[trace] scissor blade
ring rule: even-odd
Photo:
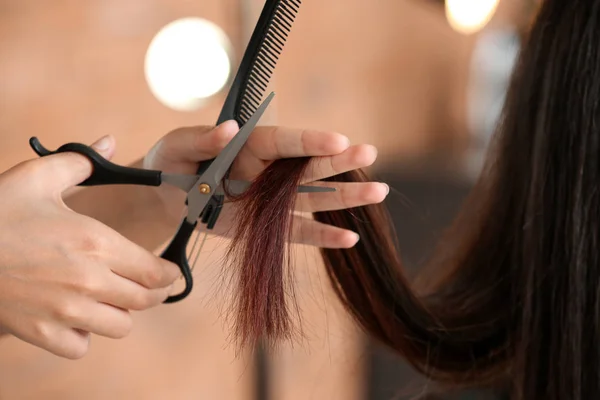
[[[217,194],[224,195],[225,193],[223,186],[227,186],[229,192],[234,195],[239,195],[245,192],[250,186],[252,182],[248,181],[240,180],[224,180],[222,184],[217,191]],[[301,185],[297,187],[297,192],[302,193],[330,192],[334,192],[337,190],[332,187],[310,186]]]
[[[187,218],[188,223],[195,224],[211,198],[216,192],[221,182],[227,171],[248,139],[261,117],[273,98],[274,93],[272,92],[247,122],[234,137],[225,147],[221,153],[214,159],[210,165],[200,177],[195,185],[188,192],[187,200],[188,206]],[[202,191],[199,190],[203,184],[209,186]]]
[[[337,188],[331,187],[310,186],[304,185],[299,185],[297,188],[297,192],[302,193],[308,193],[335,192]]]
[[[251,116],[247,122],[233,138],[216,158],[202,175],[200,183],[205,183],[216,189],[240,151],[243,147],[274,96],[272,91],[265,101],[260,105],[255,113]]]
[[[200,177],[199,175],[193,175],[171,174],[167,174],[163,173],[161,176],[162,182],[175,186],[188,193],[193,187],[195,187]]]

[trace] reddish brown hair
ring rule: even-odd
[[[425,375],[437,381],[458,386],[509,385],[513,397],[520,400],[600,400],[600,114],[600,0],[575,1],[545,0],[522,52],[506,101],[502,122],[492,145],[485,169],[458,217],[441,242],[427,269],[430,283],[419,292],[409,284],[404,272],[385,207],[381,204],[347,210],[317,213],[313,216],[319,221],[356,231],[361,239],[354,248],[346,250],[322,249],[322,254],[332,284],[338,296],[365,332],[400,354]],[[266,336],[274,340],[288,337],[286,294],[282,270],[295,189],[308,165],[308,159],[293,159],[274,162],[247,193],[231,252],[241,273],[238,289],[238,332],[245,342]],[[360,170],[333,177],[332,181],[357,182],[369,180]]]

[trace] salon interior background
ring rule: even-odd
[[[380,159],[374,171],[394,187],[388,202],[398,226],[404,257],[413,271],[419,266],[437,233],[449,222],[477,173],[484,150],[494,126],[519,43],[536,9],[534,0],[332,0],[304,0],[271,85],[279,93],[262,123],[336,130],[349,135],[354,142],[369,142],[379,147]],[[264,0],[53,0],[0,0],[0,170],[33,156],[27,141],[35,133],[51,148],[69,141],[89,142],[109,132],[117,137],[118,151],[114,161],[125,164],[139,158],[165,133],[178,126],[214,124],[228,86]],[[208,296],[211,274],[218,272],[219,244],[210,239],[194,293],[186,302],[136,315],[136,328],[130,337],[119,342],[94,338],[90,355],[78,362],[65,361],[10,338],[0,340],[0,399],[191,399],[280,400],[313,399],[376,400],[418,393],[424,383],[401,362],[364,338],[338,306],[311,249],[304,249],[297,271],[307,340],[294,346],[286,345],[277,354],[263,355],[261,364],[251,357],[235,358],[217,308],[218,296]]]

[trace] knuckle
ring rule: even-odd
[[[81,235],[78,241],[78,246],[79,250],[88,254],[94,256],[98,255],[105,251],[107,247],[106,242],[103,236],[92,231],[88,230],[85,234]]]
[[[131,307],[133,310],[140,311],[149,308],[153,305],[150,293],[152,293],[148,290],[140,290],[135,293],[132,297],[131,302],[132,303]]]
[[[157,266],[154,266],[146,269],[143,274],[143,282],[146,287],[151,288],[157,288],[163,285],[163,280],[164,274],[163,269]]]
[[[32,332],[33,336],[40,342],[46,344],[50,344],[53,340],[53,331],[49,323],[45,321],[41,320],[37,320],[32,323]]]
[[[36,342],[43,348],[53,353],[58,356],[73,360],[82,358],[87,354],[89,347],[89,334],[84,336],[77,335],[75,336],[67,330],[60,333],[56,331],[48,321],[39,320],[32,323],[32,335]]]
[[[90,295],[98,293],[99,289],[99,282],[97,278],[91,274],[83,274],[80,281],[80,290],[83,294]]]
[[[81,316],[81,312],[78,306],[74,302],[67,301],[59,303],[55,306],[54,313],[57,319],[67,322],[73,322],[78,320]]]
[[[101,237],[91,232],[90,229],[84,226],[76,226],[70,225],[63,235],[64,240],[60,240],[57,246],[58,250],[61,254],[71,265],[79,267],[82,264],[88,264],[99,259],[104,253],[106,247]]]
[[[300,133],[300,144],[303,154],[309,154],[308,138],[311,136],[311,131],[307,129],[303,129]]]
[[[62,256],[70,265],[79,269],[84,266],[106,262],[114,251],[114,246],[111,245],[110,238],[99,229],[91,224],[78,222],[74,224],[65,224],[64,234],[62,233],[64,240],[60,240],[57,247]]]
[[[341,173],[341,169],[339,168],[337,164],[338,158],[334,157],[326,157],[327,160],[329,165],[328,164],[328,168],[334,176],[338,174]]]
[[[272,127],[269,131],[269,135],[270,137],[268,142],[267,142],[269,147],[270,146],[269,150],[271,155],[276,157],[282,154],[281,143],[280,144],[281,139],[281,135],[278,134],[278,128],[276,127]]]
[[[85,266],[77,265],[76,268],[76,272],[72,275],[71,282],[70,282],[73,289],[78,293],[85,296],[92,296],[97,293],[100,289],[101,283],[96,274],[90,273],[91,269],[84,265]]]
[[[333,196],[335,202],[338,207],[345,209],[352,208],[353,204],[352,200],[351,200],[353,193],[348,191],[346,186],[341,185],[337,189]]]

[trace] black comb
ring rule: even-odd
[[[250,117],[258,108],[262,101],[271,77],[276,67],[278,59],[281,53],[301,4],[301,0],[267,0],[265,4],[249,41],[233,82],[225,101],[217,122],[218,125],[228,120],[236,120],[240,128]],[[202,216],[202,222],[206,224],[207,229],[213,228],[220,213],[224,200],[224,195],[215,195],[210,201]],[[202,174],[208,167],[212,159],[199,164],[198,174]]]
[[[237,121],[240,126],[244,124],[257,109],[261,103],[269,82],[301,4],[301,0],[267,0],[264,6],[241,62],[219,117],[217,124],[233,119]]]
[[[267,0],[265,4],[249,42],[229,92],[218,120],[218,124],[231,119],[236,120],[240,126],[246,123],[250,116],[258,109],[278,59],[300,6],[301,0]],[[195,230],[197,222],[192,224],[184,218],[181,223],[173,239],[160,256],[179,265],[185,278],[186,286],[183,292],[165,299],[165,303],[172,303],[180,301],[191,293],[193,285],[193,279],[187,258],[186,251],[190,237]],[[225,199],[225,195],[213,195],[207,203],[200,216],[202,223],[206,225],[207,231],[213,229],[222,208]],[[202,175],[214,159],[201,163],[198,169],[198,174]],[[224,178],[228,178],[228,171]],[[227,191],[224,187],[224,192],[228,195]]]

